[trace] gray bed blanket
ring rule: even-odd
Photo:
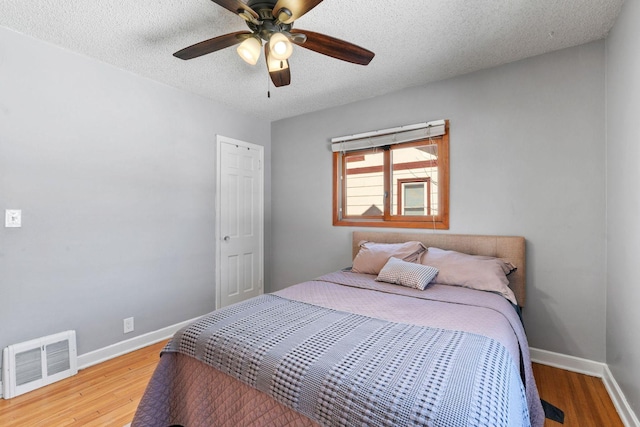
[[[498,340],[474,333],[391,321],[355,313],[351,313],[274,295],[265,295],[214,312],[177,333],[164,351],[189,355],[271,396],[276,400],[325,426],[531,426],[527,399],[518,368],[519,363]]]
[[[527,338],[522,324],[518,315],[509,301],[497,294],[454,286],[440,285],[430,285],[425,291],[375,281],[376,275],[361,274],[341,271],[327,274],[311,281],[292,286],[277,292],[276,295],[312,304],[397,322],[469,332],[493,338],[506,347],[514,361],[521,360],[522,371],[521,375],[524,381],[532,426],[541,427],[544,423],[544,414],[533,375]]]

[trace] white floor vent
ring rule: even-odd
[[[75,331],[68,331],[9,346],[3,350],[2,378],[4,399],[9,399],[71,376],[77,374],[77,355]]]

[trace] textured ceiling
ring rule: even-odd
[[[217,101],[241,111],[274,120],[335,106],[584,43],[605,37],[615,21],[624,0],[405,0],[401,2],[370,0],[326,0],[295,22],[295,27],[319,32],[357,44],[377,54],[367,67],[343,62],[296,46],[290,62],[292,81],[290,86],[275,88],[270,84],[263,58],[253,67],[240,59],[233,47],[188,61],[175,58],[172,53],[202,40],[248,28],[239,17],[209,0],[174,0],[98,1],[76,0],[52,1],[1,0],[0,5],[0,25],[102,61],[114,66]]]

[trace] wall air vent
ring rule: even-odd
[[[77,355],[75,330],[64,332],[8,346],[3,351],[2,378],[4,399],[9,399],[52,383],[71,376],[77,374]]]

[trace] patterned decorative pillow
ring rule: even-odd
[[[412,241],[401,243],[380,243],[365,241],[359,242],[360,249],[353,261],[353,266],[352,271],[356,273],[373,274],[378,274],[390,258],[393,257],[409,262],[414,262],[419,263],[421,255],[426,251],[426,247],[420,242]]]
[[[438,273],[438,269],[434,267],[404,261],[395,257],[391,257],[384,266],[375,281],[380,281],[404,286],[416,289],[423,290],[434,278]]]

